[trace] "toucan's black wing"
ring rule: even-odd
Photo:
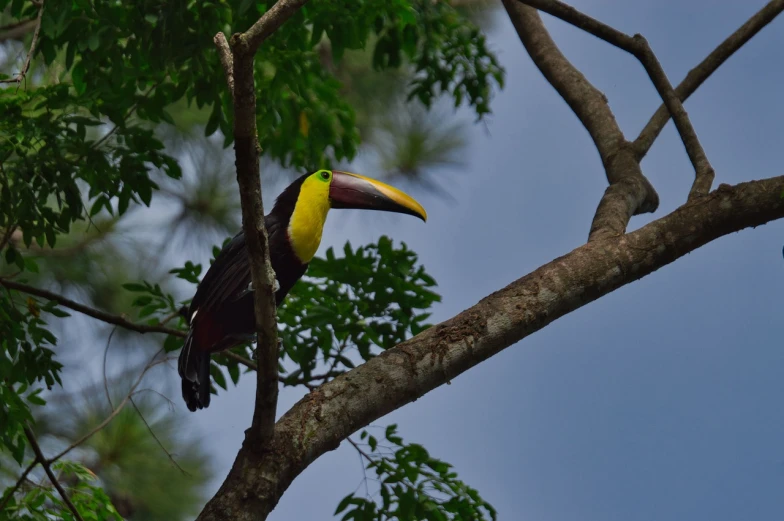
[[[222,249],[200,283],[189,307],[189,320],[193,320],[193,314],[197,312],[206,314],[220,308],[222,304],[235,298],[248,287],[251,281],[250,266],[244,233],[241,231]]]
[[[245,295],[252,280],[245,236],[242,230],[222,249],[200,283],[189,307],[189,320],[193,319],[194,312],[208,314],[220,309],[223,305],[234,301],[239,297]],[[294,257],[288,240],[285,220],[273,214],[265,216],[265,225],[268,235],[271,260],[281,287],[276,296],[278,305],[295,281],[304,274],[304,266]]]

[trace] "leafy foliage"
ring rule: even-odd
[[[5,278],[37,286],[59,284],[62,290],[85,289],[94,306],[148,324],[184,330],[186,322],[177,312],[189,301],[178,298],[169,282],[196,284],[203,268],[189,261],[155,275],[141,267],[141,254],[155,255],[144,238],[129,246],[116,239],[135,212],[151,206],[155,197],[183,187],[183,162],[164,136],[173,129],[186,135],[196,126],[207,136],[223,137],[224,148],[232,143],[232,105],[211,36],[220,30],[229,33],[248,28],[274,1],[221,0],[116,2],[0,0],[0,25],[8,26],[42,17],[31,65],[21,85],[0,85],[0,378],[0,458],[20,464],[29,456],[22,427],[46,424],[40,410],[58,410],[51,400],[61,387],[63,368],[57,348],[58,330],[72,332],[74,321],[54,303],[41,301],[2,285]],[[431,108],[444,93],[457,105],[472,106],[478,118],[488,114],[491,88],[503,84],[503,73],[480,31],[448,2],[423,0],[354,0],[310,2],[267,41],[256,62],[257,110],[260,143],[268,163],[299,170],[353,160],[362,142],[361,124],[375,108],[358,115],[357,90],[351,90],[349,56],[358,59],[382,81],[394,75],[385,90]],[[326,259],[314,259],[309,274],[280,309],[284,380],[290,386],[324,381],[427,327],[428,309],[440,299],[432,290],[435,284],[405,244],[396,248],[384,237],[376,244],[353,249],[348,243],[340,259],[329,249]],[[92,461],[91,470],[66,460],[55,463],[69,481],[69,494],[86,519],[117,519],[112,492],[123,487],[105,468]],[[14,493],[3,513],[15,519],[70,518],[70,512],[49,486]],[[196,198],[179,198],[190,214],[222,213],[218,234],[235,221],[237,200],[215,205],[215,191],[209,187]],[[440,138],[424,148],[405,141],[407,158],[424,151],[433,163],[450,158],[439,150],[459,147],[459,142]],[[224,367],[235,385],[241,376],[238,362],[217,356],[211,369],[216,386],[227,388]],[[0,42],[0,79],[11,77],[8,56],[8,42]],[[162,345],[169,353],[182,347],[181,337],[167,334]],[[125,459],[118,467],[154,469]],[[111,424],[122,427],[125,410]],[[29,49],[33,34],[27,34],[22,49]],[[99,420],[110,413],[95,405]],[[315,373],[321,364],[328,370],[320,379]],[[226,183],[216,174],[212,187]],[[246,345],[235,350],[251,357]],[[178,513],[171,510],[163,518],[175,519]],[[50,315],[68,320],[52,323]],[[193,505],[193,495],[182,502]],[[50,421],[49,435],[57,430]]]
[[[360,436],[367,444],[373,454],[362,453],[368,459],[366,469],[375,473],[379,486],[380,504],[368,497],[359,497],[355,494],[347,495],[337,506],[335,516],[345,511],[341,521],[381,521],[394,519],[400,521],[480,521],[497,518],[495,509],[481,497],[477,491],[458,479],[450,464],[432,457],[423,446],[416,444],[406,444],[398,434],[396,425],[390,425],[385,430],[385,438],[391,445],[386,451],[375,437],[363,431]]]
[[[22,298],[0,288],[0,380],[3,384],[0,388],[0,449],[7,449],[21,466],[24,456],[26,443],[23,431],[25,423],[32,420],[31,406],[41,406],[47,402],[40,396],[42,383],[50,389],[56,384],[61,384],[60,376],[61,364],[55,360],[53,348],[58,340],[51,332],[42,317],[42,312],[64,317],[69,315],[57,307],[53,301],[43,305],[33,297]]]
[[[315,381],[324,381],[354,367],[357,361],[365,361],[429,327],[427,323],[432,305],[442,299],[433,290],[437,283],[418,262],[418,256],[403,243],[396,248],[390,238],[383,236],[375,243],[353,249],[349,241],[344,245],[342,257],[336,256],[332,247],[326,250],[325,256],[312,259],[306,276],[298,282],[278,309],[279,337],[282,343],[281,358],[281,381],[286,385],[310,384]],[[136,306],[142,306],[142,317],[156,310],[160,315],[177,309],[172,296],[162,294],[159,285],[130,283],[125,286],[128,290],[145,294],[134,301]],[[215,386],[227,389],[227,381],[220,368],[225,366],[233,383],[239,382],[240,369],[236,360],[216,356],[212,362],[211,372]],[[184,267],[172,269],[181,279],[195,282],[202,267],[188,262]],[[174,351],[182,346],[182,338],[170,336],[165,341],[166,351]],[[253,354],[249,344],[235,348],[235,352],[251,358]],[[320,365],[325,366],[326,373],[318,376],[314,373]],[[286,373],[288,363],[293,363],[295,368]],[[150,318],[149,324],[159,323],[157,318]],[[358,357],[350,357],[355,352]]]
[[[421,265],[417,265],[417,255],[403,243],[396,249],[388,237],[382,236],[377,243],[359,247],[354,250],[348,242],[344,245],[342,257],[336,257],[332,248],[327,249],[325,258],[313,258],[306,277],[297,283],[278,311],[279,333],[283,346],[280,358],[290,360],[299,367],[281,379],[284,383],[309,382],[320,358],[329,366],[329,374],[333,376],[353,367],[355,363],[346,355],[350,351],[356,351],[362,361],[368,360],[380,350],[388,349],[429,326],[425,322],[430,315],[429,308],[441,298],[431,290],[436,284]]]
[[[107,494],[101,487],[96,485],[97,477],[94,473],[79,463],[61,461],[52,465],[52,469],[58,479],[69,483],[69,498],[84,520],[119,521],[123,519],[118,513]],[[52,484],[35,485],[18,499],[13,497],[0,513],[0,521],[48,521],[52,519],[59,519],[65,521],[72,521],[76,519]]]

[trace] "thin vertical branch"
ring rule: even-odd
[[[257,137],[255,84],[254,79],[254,55],[238,54],[234,49],[234,132],[237,178],[241,200],[243,229],[250,259],[257,335],[257,357],[258,361],[256,403],[250,435],[253,446],[263,446],[265,441],[271,438],[275,421],[278,387],[278,352],[276,310],[273,287],[275,277],[270,263],[267,231],[265,226],[259,163],[260,147]]]
[[[234,84],[233,57],[227,39],[223,32],[219,32],[212,38],[218,50],[219,58],[225,74],[229,93],[234,101]]]
[[[1,80],[0,83],[15,83],[20,84],[25,79],[26,75],[29,70],[32,57],[35,51],[41,27],[41,23],[44,7],[44,3],[43,0],[40,2],[38,14],[36,20],[36,27],[32,39],[31,45],[23,66],[21,70],[14,78]]]
[[[260,176],[260,147],[257,136],[256,115],[256,98],[254,74],[254,60],[256,52],[264,40],[300,9],[309,0],[278,0],[247,32],[234,34],[230,42],[231,56],[226,52],[225,39],[221,33],[214,37],[229,86],[233,90],[235,162],[241,202],[243,230],[250,260],[257,338],[257,357],[258,363],[256,401],[251,429],[247,433],[246,440],[253,447],[262,448],[273,435],[278,393],[278,348],[276,310],[273,287],[275,276],[271,266],[267,233],[265,225]]]

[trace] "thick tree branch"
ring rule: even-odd
[[[54,474],[51,469],[50,463],[44,456],[32,431],[29,427],[25,426],[24,429],[25,434],[35,454],[36,458],[41,464],[50,480],[73,515],[78,521],[84,521],[81,515],[66,493]]]
[[[784,176],[731,186],[722,185],[707,196],[690,202],[669,214],[631,233],[601,241],[590,242],[545,265],[485,298],[460,314],[427,330],[329,382],[303,398],[277,422],[273,440],[263,453],[242,447],[227,479],[199,517],[200,521],[231,519],[239,521],[264,520],[296,476],[321,455],[335,448],[351,434],[390,412],[411,402],[565,315],[629,283],[636,281],[719,237],[784,217]]]
[[[609,186],[606,190],[599,204],[594,216],[589,233],[589,242],[619,236],[626,232],[626,227],[637,208],[644,205],[643,198],[647,192],[647,184],[644,177],[628,176]]]
[[[784,0],[773,0],[758,12],[726,39],[699,64],[691,70],[675,90],[676,95],[683,103],[709,77],[728,59],[760,31],[777,17],[784,9]],[[651,118],[633,144],[638,159],[642,160],[670,118],[670,114],[666,106],[662,104]]]
[[[695,181],[689,194],[689,198],[705,195],[710,189],[715,172],[711,166],[679,98],[674,91],[662,68],[644,37],[640,35],[629,36],[557,0],[517,0],[523,3],[548,13],[589,33],[633,55],[641,62],[671,115],[695,170]]]
[[[656,211],[659,201],[658,194],[643,174],[638,161],[618,125],[604,95],[590,83],[580,71],[576,69],[562,53],[549,34],[536,10],[515,0],[502,0],[523,44],[533,61],[548,81],[570,106],[591,136],[598,150],[610,184],[623,183],[607,191],[599,205],[592,224],[589,241],[624,233],[632,215]],[[629,207],[619,208],[624,204],[634,204]]]

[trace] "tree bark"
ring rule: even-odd
[[[407,404],[572,311],[653,272],[719,237],[784,217],[784,176],[734,185],[720,185],[718,189],[629,234],[590,242],[522,277],[454,317],[431,328],[317,389],[302,399],[277,422],[272,441],[264,453],[242,448],[226,481],[198,518],[202,521],[234,520],[245,521],[266,519],[294,478],[319,456],[338,447],[349,435],[390,412]]]

